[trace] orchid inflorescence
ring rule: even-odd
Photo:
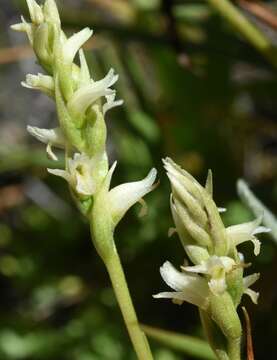
[[[225,228],[220,215],[221,209],[217,207],[213,199],[213,189],[212,174],[209,170],[205,188],[203,187],[187,172],[174,163],[170,158],[165,158],[164,165],[171,184],[172,192],[170,200],[172,214],[176,227],[170,230],[170,234],[177,232],[192,266],[183,265],[180,272],[167,260],[160,268],[161,276],[168,286],[172,288],[174,292],[163,292],[153,296],[157,298],[170,298],[174,303],[181,304],[185,301],[193,304],[206,313],[217,325],[226,337],[240,337],[241,329],[236,310],[241,301],[243,293],[249,295],[253,302],[257,303],[259,294],[249,288],[259,277],[259,273],[243,276],[244,269],[249,265],[244,262],[244,257],[236,248],[242,243],[250,241],[254,244],[254,254],[258,255],[260,251],[260,241],[256,238],[257,234],[270,231],[267,227],[261,226],[262,217],[250,222],[232,226]],[[225,316],[221,311],[225,309]]]
[[[74,195],[81,204],[85,202],[88,214],[91,209],[88,197],[95,197],[105,183],[107,197],[105,201],[109,202],[111,211],[111,218],[119,220],[127,210],[131,206],[152,189],[156,174],[154,169],[150,172],[148,177],[140,182],[125,184],[108,191],[107,185],[115,168],[115,163],[109,171],[106,149],[106,126],[104,118],[107,111],[122,104],[123,100],[115,100],[116,92],[112,87],[119,78],[112,68],[102,80],[94,81],[91,76],[82,47],[92,34],[92,30],[86,28],[68,38],[62,30],[58,10],[54,0],[46,0],[43,6],[38,5],[35,0],[27,0],[31,20],[30,24],[22,17],[22,23],[11,26],[14,30],[25,32],[41,66],[46,71],[46,75],[40,73],[36,75],[28,74],[22,85],[28,88],[42,91],[53,99],[56,103],[59,120],[59,127],[52,129],[42,129],[37,127],[27,126],[28,132],[40,141],[47,144],[46,152],[53,161],[58,159],[52,147],[65,149],[66,159],[66,166],[65,170],[55,169],[48,169],[49,173],[62,177],[69,183]],[[79,52],[79,66],[73,61]]]
[[[82,46],[92,36],[92,30],[86,28],[68,38],[63,31],[57,7],[54,0],[47,0],[41,6],[34,0],[26,0],[32,22],[28,22],[22,17],[22,23],[11,26],[14,30],[25,32],[37,58],[45,73],[36,75],[28,74],[22,86],[43,92],[55,101],[59,122],[58,127],[49,130],[31,126],[27,127],[28,132],[37,139],[46,144],[46,151],[50,159],[57,161],[58,157],[53,148],[63,149],[65,154],[65,169],[48,169],[49,173],[64,178],[69,185],[72,195],[80,209],[90,222],[93,242],[107,268],[131,338],[139,359],[152,360],[152,355],[146,339],[139,326],[114,242],[113,234],[116,226],[131,206],[140,201],[145,208],[142,198],[153,189],[157,172],[153,168],[146,178],[140,181],[122,184],[110,189],[112,177],[116,167],[116,161],[110,168],[106,148],[107,130],[105,120],[106,111],[123,104],[123,100],[116,100],[116,92],[112,87],[119,78],[112,68],[102,80],[95,81],[91,76]],[[164,164],[172,189],[170,204],[176,228],[170,230],[170,234],[177,232],[191,264],[184,263],[179,272],[168,260],[161,266],[160,272],[163,279],[174,291],[158,293],[154,298],[170,298],[174,303],[181,304],[185,301],[197,306],[210,343],[219,359],[227,360],[240,359],[241,324],[237,312],[243,294],[249,295],[253,302],[257,304],[258,294],[249,287],[260,277],[257,273],[244,276],[244,269],[248,267],[237,247],[244,242],[251,241],[254,246],[254,254],[258,255],[260,251],[260,243],[256,235],[270,230],[260,225],[262,218],[243,224],[225,227],[219,214],[226,209],[217,207],[213,199],[213,187],[212,174],[210,171],[204,188],[188,173],[167,157]],[[226,343],[219,341],[218,331],[225,336]],[[74,62],[79,53],[79,66]]]

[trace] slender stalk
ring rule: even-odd
[[[126,326],[136,352],[138,359],[143,360],[149,360],[153,359],[149,345],[146,337],[144,333],[141,329],[139,325],[137,317],[131,298],[128,287],[119,256],[115,248],[113,253],[106,262],[106,266],[113,286],[114,291],[122,313]]]
[[[267,37],[253,24],[228,0],[208,0],[212,7],[213,7],[236,29],[260,52],[275,66],[277,66],[276,48],[274,48]]]

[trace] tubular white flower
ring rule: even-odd
[[[115,225],[119,222],[128,210],[143,197],[148,193],[153,190],[153,185],[155,181],[157,173],[157,170],[153,168],[149,173],[146,178],[140,181],[126,183],[118,186],[110,190],[107,197],[107,200],[110,205],[112,218]]]
[[[44,22],[44,15],[41,7],[37,4],[35,0],[26,0],[30,15],[31,19],[34,24],[39,25]]]
[[[51,97],[55,96],[54,95],[54,82],[53,77],[45,75],[38,73],[38,75],[28,74],[26,76],[26,80],[20,84],[24,87],[31,89],[39,90],[45,93]]]
[[[67,40],[63,46],[63,54],[64,60],[68,63],[72,63],[74,58],[76,54],[79,50],[84,44],[92,35],[93,31],[87,27],[88,28],[85,28],[79,32],[73,35]]]
[[[73,159],[68,159],[68,170],[48,169],[48,172],[54,175],[59,176],[65,179],[76,192],[81,195],[85,195],[89,196],[94,194],[96,190],[96,185],[94,179],[93,173],[95,168],[95,158],[90,158],[85,154],[75,153]]]
[[[27,131],[38,140],[48,145],[46,150],[49,157],[53,160],[57,160],[57,158],[55,154],[54,154],[52,150],[52,146],[58,147],[59,148],[63,148],[65,145],[65,139],[62,132],[60,128],[48,129],[44,129],[36,127],[31,126],[27,126]]]
[[[252,285],[259,279],[260,275],[259,273],[255,273],[253,274],[252,274],[243,278],[244,294],[247,294],[251,299],[254,304],[257,304],[259,295],[259,293],[252,290],[253,289],[248,288]]]
[[[192,266],[182,267],[182,269],[188,272],[199,273],[207,275],[211,277],[210,281],[208,282],[210,290],[217,295],[222,294],[226,290],[227,286],[225,277],[227,273],[231,272],[236,264],[232,258],[224,256],[220,257],[216,256],[211,256],[207,261],[203,262],[199,265]]]
[[[254,247],[254,254],[257,256],[260,252],[260,242],[256,237],[257,234],[270,232],[270,229],[267,228],[262,226],[259,226],[262,220],[262,217],[259,217],[259,218],[253,221],[237,225],[234,225],[226,228],[228,239],[236,246],[242,243],[247,241],[251,241],[253,243]]]
[[[90,85],[83,86],[73,94],[72,98],[68,101],[68,110],[74,114],[78,114],[82,115],[88,108],[91,105],[96,101],[103,96],[109,96],[114,95],[115,91],[109,88],[118,80],[118,75],[115,75],[112,68],[105,77],[101,80],[95,82],[91,81]]]
[[[208,308],[208,299],[209,291],[206,280],[198,275],[185,273],[180,272],[175,269],[171,263],[167,261],[163,265],[160,269],[161,276],[168,286],[175,290],[174,292],[164,292],[157,294],[152,297],[157,298],[169,298],[178,303],[181,303],[185,301],[195,305],[199,307],[204,310]]]

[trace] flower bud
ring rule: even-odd
[[[50,97],[54,97],[54,82],[52,77],[50,76],[44,75],[39,73],[38,75],[27,74],[25,82],[22,82],[21,85],[27,88],[32,89],[39,90],[45,93]]]
[[[34,25],[39,25],[44,22],[44,17],[42,9],[36,2],[35,0],[26,0],[30,15],[32,21]]]
[[[186,238],[184,234],[188,233],[190,237],[189,241],[206,249],[210,254],[214,254],[220,256],[227,256],[229,248],[225,228],[220,217],[219,212],[212,198],[212,179],[211,172],[209,172],[205,189],[188,173],[175,164],[171,159],[168,158],[163,161],[171,184],[172,190],[172,196],[171,207],[176,227],[181,238]]]
[[[43,7],[43,12],[45,19],[46,22],[54,23],[55,24],[59,26],[60,26],[60,18],[56,3],[55,2],[54,0],[46,0],[46,1]]]

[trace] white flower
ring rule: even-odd
[[[101,80],[95,82],[91,81],[89,85],[83,86],[76,91],[71,98],[68,103],[68,110],[74,114],[81,115],[85,113],[89,106],[90,106],[100,98],[103,96],[112,96],[116,92],[110,88],[118,79],[118,75],[115,75],[112,68],[105,77]]]
[[[242,243],[247,241],[251,241],[254,245],[254,254],[257,256],[260,252],[260,241],[254,236],[260,233],[266,233],[270,231],[271,230],[263,226],[259,226],[262,220],[262,217],[259,217],[259,218],[253,221],[246,223],[231,226],[226,229],[229,240],[236,246]]]
[[[163,292],[153,296],[155,298],[169,298],[176,302],[181,304],[185,301],[193,304],[205,310],[209,304],[208,298],[209,294],[209,289],[206,280],[200,276],[195,274],[183,273],[176,270],[171,263],[167,261],[163,265],[160,269],[161,276],[168,286],[175,290],[174,292]]]
[[[64,61],[67,63],[72,63],[76,54],[88,39],[92,36],[93,32],[92,30],[87,27],[77,33],[73,35],[68,39],[65,42],[62,49]]]
[[[44,75],[40,73],[38,75],[28,74],[26,76],[26,80],[23,82],[21,82],[21,85],[27,88],[32,89],[39,90],[45,93],[51,97],[55,96],[54,95],[54,82],[53,77],[45,75]]]
[[[213,293],[217,295],[222,294],[226,290],[227,286],[225,277],[227,273],[231,272],[236,264],[232,258],[224,256],[219,257],[214,255],[210,257],[207,261],[204,261],[199,265],[183,267],[181,268],[187,272],[191,272],[204,274],[210,276],[210,279],[208,283],[210,289]]]
[[[57,160],[57,158],[55,154],[54,154],[52,150],[52,146],[63,148],[65,143],[65,141],[64,137],[60,128],[48,129],[44,129],[36,127],[28,126],[27,127],[27,131],[38,140],[48,145],[46,151],[49,157],[53,160]]]
[[[114,225],[117,225],[120,220],[122,219],[125,214],[135,203],[140,202],[145,195],[153,190],[156,177],[157,173],[157,170],[153,168],[149,173],[143,180],[139,181],[126,183],[119,185],[107,192],[105,201],[109,204],[110,210]],[[105,186],[107,190],[109,189],[111,178],[116,166],[115,162],[109,171],[107,176],[105,180]],[[145,203],[143,203],[144,209],[145,211]]]
[[[70,158],[68,161],[68,170],[52,169],[48,169],[48,172],[54,175],[59,176],[65,179],[70,185],[78,194],[85,195],[89,196],[94,194],[96,190],[96,184],[94,178],[94,174],[96,159],[94,158],[90,158],[85,154],[75,153],[73,159]]]
[[[246,294],[250,297],[254,304],[257,304],[259,293],[252,290],[253,289],[248,288],[253,284],[259,279],[260,275],[259,273],[256,273],[252,274],[243,278],[244,294]]]

